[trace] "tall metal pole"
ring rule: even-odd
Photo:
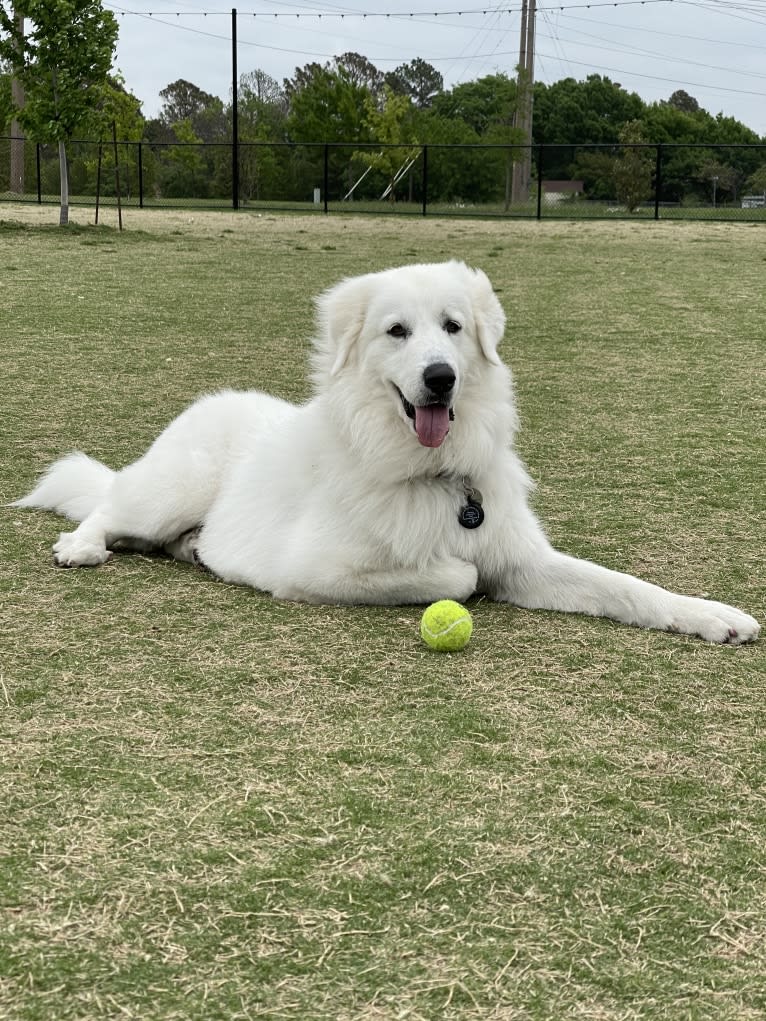
[[[239,147],[238,124],[238,82],[237,59],[237,11],[234,7],[231,12],[232,18],[232,205],[236,211],[239,207]]]

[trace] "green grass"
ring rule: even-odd
[[[419,642],[417,608],[331,608],[284,604],[164,560],[125,555],[94,571],[56,571],[48,550],[63,522],[51,515],[4,508],[0,530],[0,918],[0,1017],[15,1021],[315,1019],[547,1019],[742,1021],[766,1017],[765,645],[734,649],[581,617],[528,612],[474,600],[474,638],[464,653],[437,657]],[[521,449],[538,484],[535,505],[559,547],[692,594],[705,592],[766,618],[762,561],[766,415],[762,311],[764,254],[762,229],[737,224],[509,223],[128,212],[125,233],[78,224],[62,232],[17,206],[0,209],[0,346],[3,367],[1,503],[17,497],[56,454],[79,447],[118,467],[130,461],[195,394],[225,386],[265,388],[294,400],[308,396],[305,362],[314,294],[342,276],[408,261],[460,257],[489,271],[510,318],[503,353],[514,366],[522,420]]]

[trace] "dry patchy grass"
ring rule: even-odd
[[[50,565],[48,550],[59,521],[6,508],[0,533],[0,762],[6,799],[0,826],[0,1016],[28,1021],[134,1018],[234,1021],[241,1019],[542,1019],[744,1021],[765,1015],[763,647],[729,649],[578,617],[520,611],[474,600],[475,636],[465,654],[437,658],[418,643],[416,608],[318,608],[281,603],[163,560],[124,555],[98,571],[60,572]],[[0,228],[0,340],[5,376],[0,499],[18,496],[51,457],[76,445],[118,466],[137,456],[161,426],[197,393],[222,386],[260,386],[299,400],[308,392],[304,365],[313,294],[342,275],[415,259],[462,257],[491,273],[510,318],[505,354],[515,366],[524,428],[521,444],[539,485],[536,502],[558,545],[689,592],[709,591],[765,617],[762,574],[765,386],[757,300],[764,270],[760,229],[735,225],[498,223],[127,212],[125,235],[84,226],[65,232],[41,227],[50,209],[0,207],[0,221],[27,219],[28,228]]]

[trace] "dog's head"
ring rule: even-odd
[[[461,398],[489,368],[502,366],[496,350],[505,329],[505,315],[486,275],[457,261],[434,264],[416,264],[344,280],[317,298],[319,331],[315,342],[314,369],[321,391],[346,377],[353,377],[355,393],[366,394],[370,406],[382,410],[386,401],[423,447],[439,448],[447,437],[451,423],[461,412]]]

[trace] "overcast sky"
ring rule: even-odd
[[[118,3],[105,0],[105,6],[116,14],[120,30],[116,62],[130,90],[141,99],[145,116],[156,116],[161,104],[158,92],[180,77],[226,100],[231,88],[231,9],[238,9],[238,72],[261,69],[279,81],[292,76],[296,67],[315,61],[322,63],[349,50],[363,54],[384,72],[419,57],[433,64],[443,75],[446,88],[496,72],[515,73],[519,49],[520,0],[499,4],[454,0],[358,0],[351,4],[268,0],[122,0]],[[684,89],[709,111],[733,116],[766,137],[766,0],[619,0],[609,3],[604,0],[557,0],[538,2],[535,79],[550,83],[565,77],[583,79],[590,73],[603,74],[650,102],[668,98],[676,89]]]

